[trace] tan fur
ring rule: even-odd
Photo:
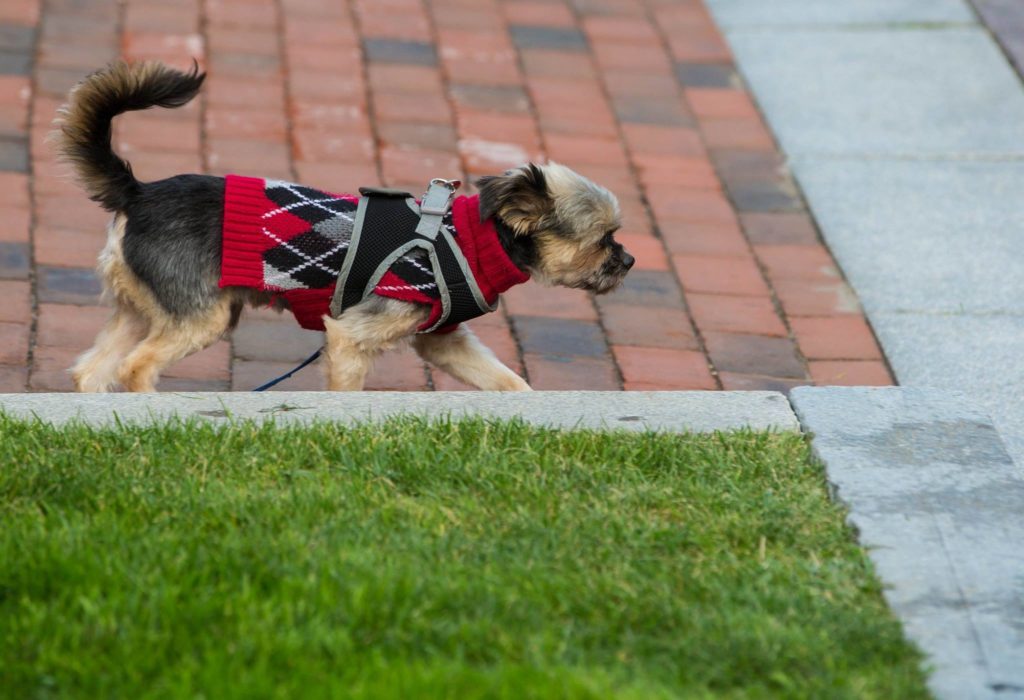
[[[122,247],[126,218],[118,214],[108,229],[108,239],[99,259],[98,271],[104,285],[104,294],[114,305],[112,316],[90,350],[79,357],[71,371],[78,392],[107,392],[119,383],[129,391],[154,391],[160,372],[170,364],[215,342],[225,333],[230,324],[232,303],[238,303],[231,292],[226,292],[206,315],[187,320],[175,319],[165,312],[146,285],[139,280],[125,263]]]
[[[491,350],[482,344],[476,336],[465,326],[461,326],[451,333],[418,335],[413,340],[413,346],[421,357],[462,382],[483,390],[494,391],[531,391],[530,387],[524,380],[498,360]]]
[[[325,315],[327,376],[329,389],[335,391],[358,391],[363,389],[366,376],[372,366],[373,361],[381,352],[395,348],[398,342],[411,336],[429,317],[429,311],[426,307],[390,299],[371,298],[347,310],[337,320]]]

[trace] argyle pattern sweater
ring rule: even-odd
[[[234,175],[226,176],[220,287],[240,286],[264,291],[284,300],[303,329],[324,330],[323,315],[329,315],[329,307],[351,238],[359,196],[330,194],[299,184]],[[478,196],[457,196],[443,222],[459,246],[486,300],[492,305],[504,291],[529,279],[509,258],[500,243],[492,220],[480,221]],[[428,257],[423,250],[415,249],[397,260],[372,291],[379,296],[432,306],[430,317],[419,330],[430,328],[442,315],[441,298]],[[436,332],[451,332],[458,324],[440,327]]]

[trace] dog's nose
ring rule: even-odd
[[[628,253],[624,252],[622,256],[622,264],[626,270],[631,269],[635,263],[635,258]]]

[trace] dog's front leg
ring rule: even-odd
[[[483,390],[510,391],[531,391],[530,386],[518,375],[498,360],[491,350],[482,344],[475,335],[463,325],[458,327],[455,331],[445,334],[426,334],[416,336],[413,342],[415,349],[421,357],[461,381]]]
[[[424,322],[429,315],[428,307],[402,301],[373,296],[347,310],[337,319],[324,316],[328,388],[333,391],[359,391],[363,389],[366,377],[376,356],[381,352],[395,347],[398,342],[414,333],[417,327]]]

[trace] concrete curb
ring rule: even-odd
[[[521,418],[532,424],[564,428],[609,428],[635,431],[706,432],[744,428],[797,431],[800,427],[786,398],[778,392],[536,392],[515,394],[486,392],[368,392],[364,393],[296,392],[251,393],[221,392],[211,393],[115,394],[0,394],[0,410],[9,415],[59,424],[77,420],[93,425],[108,425],[114,422],[151,422],[173,416],[219,422],[235,419],[273,420],[283,422],[335,421],[349,423],[405,414],[433,417],[476,415],[492,418]]]
[[[934,670],[928,681],[937,698],[1024,698],[1024,480],[989,416],[961,394],[941,390],[899,387],[881,388],[800,388],[792,390],[791,400],[805,431],[813,433],[812,450],[824,462],[828,479],[836,495],[849,509],[849,517],[886,587],[885,598],[904,625],[907,636],[929,655]]]

